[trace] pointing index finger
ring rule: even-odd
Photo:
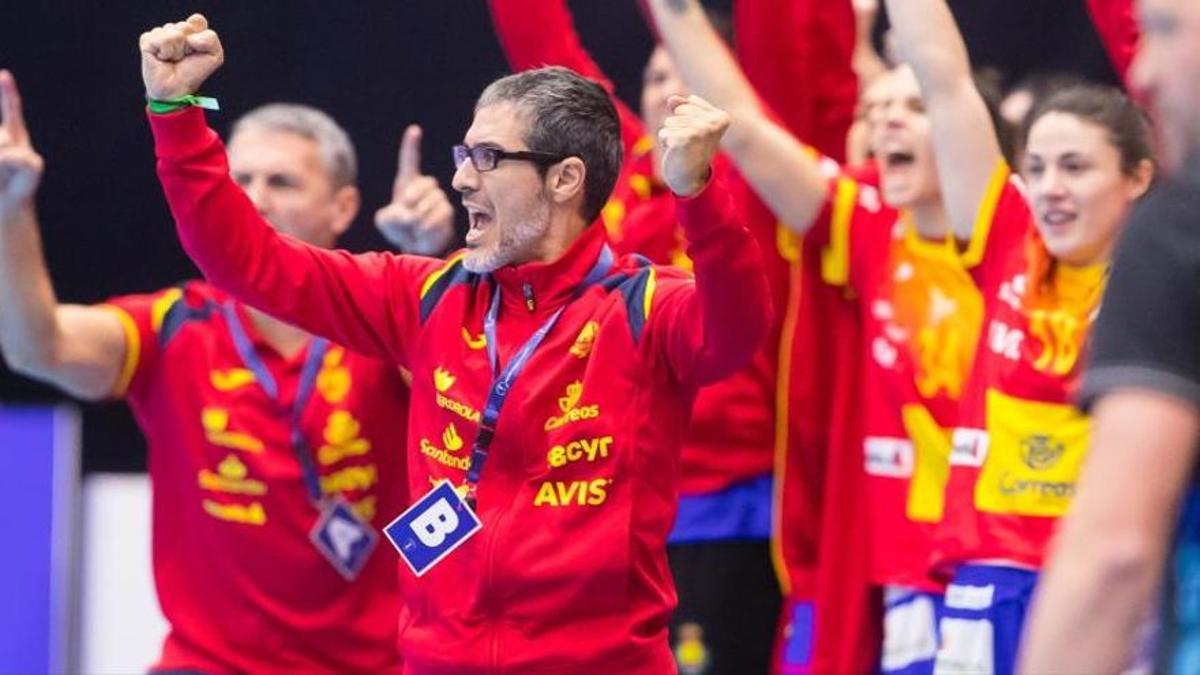
[[[420,125],[412,124],[407,127],[403,135],[398,158],[398,169],[396,181],[396,188],[399,192],[405,186],[421,175],[421,161],[420,150],[423,133]]]

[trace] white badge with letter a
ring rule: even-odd
[[[448,480],[443,480],[394,520],[384,529],[384,533],[416,576],[420,577],[481,529],[481,522]]]

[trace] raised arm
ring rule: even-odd
[[[715,382],[745,365],[761,345],[771,324],[773,312],[762,255],[753,237],[739,219],[730,197],[719,182],[711,181],[711,164],[719,148],[720,138],[729,126],[729,116],[698,96],[673,96],[668,103],[673,112],[658,135],[663,152],[663,179],[679,198],[677,213],[689,241],[687,252],[694,262],[695,284],[675,282],[670,290],[665,290],[658,313],[650,315],[652,328],[678,379],[700,385]]]
[[[965,44],[945,0],[886,0],[886,5],[902,60],[911,66],[919,82],[924,103],[934,129],[933,141],[943,199],[957,237],[964,242],[970,240],[978,213],[996,169],[1003,156],[999,142],[985,103],[974,82]]]
[[[566,0],[487,0],[498,38],[513,71],[518,72],[548,65],[563,66],[599,83],[607,90],[617,109],[621,124],[622,139],[626,155],[645,133],[640,117],[616,97],[614,86],[580,42]]]
[[[876,51],[872,41],[872,33],[879,11],[879,0],[851,0],[854,16],[855,33],[852,60],[852,67],[858,79],[860,88],[864,89],[873,81],[888,71],[888,65]]]
[[[687,86],[729,115],[731,123],[722,144],[756,191],[785,224],[799,232],[806,231],[814,222],[826,201],[826,182],[819,170],[815,153],[770,119],[759,102],[753,88],[695,0],[650,0],[649,6],[662,38]]]
[[[23,120],[19,93],[11,73],[0,71],[0,289],[0,350],[12,370],[53,385],[81,399],[99,399],[115,393],[126,356],[125,334],[117,314],[103,308],[58,304],[44,261],[33,199],[44,167],[41,158],[34,150]]]
[[[191,106],[183,111],[150,115],[160,178],[183,246],[211,282],[237,298],[287,322],[336,341],[359,352],[408,364],[407,346],[418,325],[416,303],[420,280],[443,263],[434,259],[378,253],[358,255],[312,247],[275,232],[231,178],[224,149],[216,134],[208,128],[202,111]],[[170,24],[143,34],[140,43],[147,96],[150,100],[169,101],[192,95],[224,59],[219,40],[201,15],[194,15],[185,22]]]

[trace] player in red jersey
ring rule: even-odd
[[[1102,311],[1098,317],[1080,399],[1093,415],[1093,435],[1077,496],[1063,523],[1031,610],[1021,667],[1024,672],[1116,672],[1127,663],[1147,614],[1162,617],[1156,672],[1189,673],[1200,671],[1200,657],[1195,584],[1200,536],[1200,493],[1196,488],[1196,453],[1200,446],[1200,425],[1196,397],[1200,284],[1196,284],[1200,247],[1200,88],[1200,5],[1186,0],[1143,0],[1138,5],[1142,34],[1130,82],[1147,99],[1163,141],[1160,159],[1167,179],[1158,182],[1132,213],[1119,244]]]
[[[963,254],[986,301],[988,319],[955,437],[946,497],[947,513],[933,564],[954,577],[947,593],[938,666],[944,672],[1012,672],[1021,629],[1049,538],[1071,501],[1088,442],[1090,420],[1073,406],[1089,333],[1104,289],[1110,255],[1130,206],[1148,187],[1153,174],[1148,126],[1142,113],[1119,91],[1097,87],[1072,87],[1048,97],[1028,116],[1024,130],[1022,167],[1029,193],[1011,176],[970,75],[967,53],[945,0],[889,0],[888,7],[901,51],[915,69],[938,133],[935,137],[939,173],[948,209],[960,238],[968,243]]]
[[[933,666],[940,584],[926,573],[934,525],[940,519],[950,432],[957,420],[958,402],[974,355],[983,304],[958,256],[956,244],[940,200],[932,154],[931,131],[911,72],[902,68],[890,75],[882,120],[874,140],[882,181],[882,193],[817,156],[769,120],[724,51],[703,36],[710,33],[693,3],[652,2],[666,41],[690,86],[728,107],[735,121],[724,145],[751,183],[788,225],[805,234],[806,242],[823,248],[822,271],[828,283],[851,290],[863,327],[859,359],[865,371],[859,386],[860,460],[867,473],[866,495],[841,496],[866,502],[870,510],[872,581],[890,588],[882,662],[885,671],[918,673]]]
[[[780,593],[771,573],[770,546],[774,410],[777,328],[750,366],[720,382],[702,389],[695,402],[682,453],[681,503],[668,550],[680,602],[672,622],[672,637],[681,670],[704,666],[712,673],[765,670],[770,652],[770,629],[778,612]],[[639,116],[614,95],[611,84],[580,43],[565,0],[489,0],[497,34],[515,72],[549,64],[565,66],[601,84],[609,92],[620,117],[625,156],[616,186],[600,217],[616,252],[644,255],[653,262],[691,270],[692,262],[685,253],[687,242],[676,216],[675,198],[666,187],[660,172],[662,150],[654,138],[669,113],[668,97],[686,92],[665,49],[657,46],[644,68]],[[776,220],[745,186],[726,161],[721,161],[715,171],[734,191],[737,207],[766,254],[776,249]],[[775,305],[783,307],[787,292],[787,270],[783,258],[767,254],[765,269],[772,283]]]
[[[604,88],[563,67],[547,67],[501,78],[484,89],[462,144],[455,147],[455,184],[472,218],[465,251],[446,262],[417,256],[359,255],[325,251],[286,240],[266,227],[224,175],[225,154],[190,95],[224,60],[220,42],[201,15],[144,33],[141,42],[147,96],[190,109],[151,115],[160,177],[185,248],[214,283],[286,317],[412,368],[410,484],[415,491],[437,482],[386,530],[416,579],[406,585],[400,637],[406,667],[413,672],[665,672],[674,667],[666,629],[675,598],[664,548],[679,496],[678,450],[697,388],[737,372],[759,349],[771,325],[771,303],[758,249],[711,170],[728,117],[699,97],[673,97],[661,132],[664,180],[675,195],[695,268],[695,277],[630,256],[615,257],[596,219],[615,182],[621,157],[618,116]]]
[[[153,499],[153,558],[158,599],[170,629],[155,669],[206,672],[400,671],[395,619],[400,601],[394,555],[375,532],[407,501],[404,455],[408,387],[395,367],[322,340],[235,301],[201,280],[149,294],[118,297],[96,307],[58,303],[43,262],[33,201],[42,166],[25,131],[15,82],[6,72],[0,76],[3,123],[0,134],[0,342],[6,361],[15,369],[83,399],[125,398],[147,438]],[[317,245],[331,246],[359,209],[354,151],[343,130],[321,112],[300,106],[272,105],[251,112],[236,124],[231,145],[231,173],[262,215],[283,232]],[[442,245],[453,232],[453,211],[441,190],[419,179],[411,132],[396,198],[379,222],[391,231],[415,234],[427,248]]]

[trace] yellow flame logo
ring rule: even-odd
[[[459,450],[463,447],[463,440],[459,435],[453,423],[449,423],[443,434],[442,439],[444,447],[448,452],[455,452]]]

